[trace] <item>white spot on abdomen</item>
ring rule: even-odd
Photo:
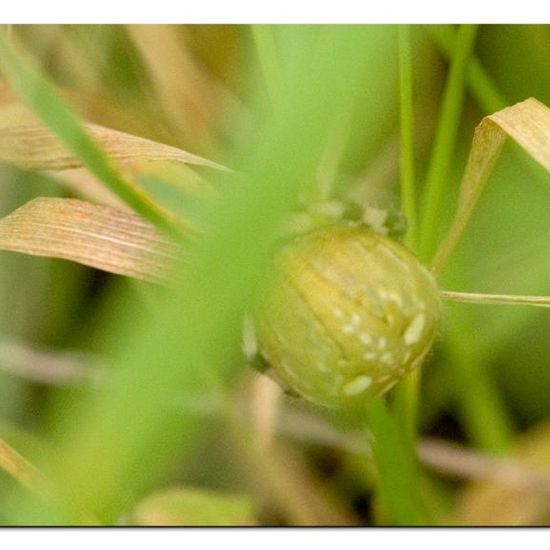
[[[348,324],[343,326],[342,330],[344,334],[351,334],[355,332],[356,328],[353,324]]]
[[[359,337],[361,342],[365,345],[370,345],[372,342],[372,338],[370,334],[366,332],[362,332]]]
[[[362,375],[357,377],[348,383],[344,386],[343,390],[346,395],[356,395],[366,390],[372,383],[372,378],[366,375]]]
[[[418,313],[413,319],[410,323],[406,330],[404,334],[404,341],[407,345],[411,345],[416,343],[420,340],[425,323],[425,313]]]

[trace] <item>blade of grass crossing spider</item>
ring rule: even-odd
[[[550,172],[550,109],[535,99],[531,98],[485,117],[476,128],[467,164],[461,184],[458,206],[455,217],[433,260],[432,267],[434,273],[440,274],[449,260],[452,253],[459,241],[502,149],[506,136],[510,137],[526,150],[529,155]]]
[[[462,25],[459,29],[444,93],[443,101],[437,127],[432,154],[430,160],[424,196],[421,223],[420,248],[421,257],[426,260],[430,259],[436,246],[440,227],[441,206],[445,198],[445,192],[458,134],[465,88],[465,80],[466,72],[475,41],[477,29],[476,25]]]
[[[221,386],[223,391],[239,379],[238,352],[242,317],[260,283],[271,241],[284,216],[294,205],[299,187],[312,178],[335,112],[343,102],[351,106],[358,93],[368,94],[367,79],[380,78],[386,66],[384,55],[394,35],[393,29],[382,27],[330,26],[321,38],[312,37],[307,27],[285,27],[283,37],[292,55],[283,57],[290,66],[273,114],[252,147],[239,151],[237,164],[245,167],[240,185],[225,186],[201,217],[204,239],[189,248],[189,263],[174,292],[145,318],[133,315],[122,322],[119,302],[113,303],[113,324],[105,329],[132,336],[131,345],[126,337],[119,340],[111,382],[93,394],[69,416],[62,414],[63,408],[56,409],[56,416],[67,422],[63,445],[66,468],[57,482],[65,492],[65,514],[57,520],[78,521],[73,510],[92,510],[101,520],[112,522],[178,460],[182,460],[193,451],[201,427],[192,413],[173,412],[174,391],[184,395],[192,402],[212,393],[212,385]],[[150,460],[152,448],[156,459]]]
[[[0,69],[20,99],[27,104],[75,155],[80,158],[85,166],[111,189],[120,198],[146,218],[163,229],[173,234],[179,234],[176,222],[170,219],[170,215],[158,207],[143,191],[120,175],[83,126],[74,112],[60,97],[55,88],[43,74],[38,70],[20,47],[0,33]]]

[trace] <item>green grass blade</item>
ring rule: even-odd
[[[366,413],[368,426],[373,436],[372,446],[374,458],[379,475],[379,485],[382,497],[390,515],[391,523],[395,525],[406,525],[410,526],[428,524],[428,519],[424,505],[419,493],[419,479],[416,460],[406,439],[402,438],[402,433],[396,420],[390,413],[384,401],[379,398],[367,406]]]
[[[178,233],[175,222],[169,220],[169,215],[158,207],[146,194],[133,184],[129,182],[120,174],[84,128],[75,112],[62,100],[54,86],[25,53],[13,40],[8,40],[0,32],[0,70],[20,99],[27,104],[53,133],[79,158],[88,169],[102,181],[121,199],[151,222],[173,234]]]
[[[405,239],[407,245],[414,250],[416,246],[417,232],[416,198],[415,183],[414,150],[414,121],[413,98],[411,28],[407,25],[400,25],[398,29],[399,55],[400,85],[400,117],[401,143],[400,186],[402,209],[407,219],[408,229]]]
[[[417,245],[417,216],[414,157],[414,122],[413,99],[412,64],[411,28],[407,25],[400,25],[398,29],[400,80],[400,119],[401,139],[400,192],[402,209],[407,219],[408,229],[405,239],[406,244],[414,251]],[[395,410],[404,431],[414,442],[417,422],[417,414],[420,379],[420,373],[418,369],[408,377],[396,390]]]
[[[471,55],[467,70],[466,77],[468,87],[478,104],[483,110],[485,115],[502,109],[508,105],[509,103],[488,74],[475,55]],[[456,37],[456,33],[451,25],[430,25],[426,27],[431,35],[435,40],[443,53],[447,58],[451,59],[455,45]]]
[[[471,54],[473,50],[477,29],[476,25],[463,25],[459,29],[450,70],[445,89],[444,96],[427,177],[421,224],[420,249],[421,255],[426,261],[430,259],[437,245],[440,227],[441,205],[444,200],[459,128],[464,93],[466,72]]]

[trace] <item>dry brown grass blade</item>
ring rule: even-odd
[[[510,137],[526,150],[528,154],[550,172],[550,109],[533,97],[485,117],[477,127],[475,131],[469,157],[461,185],[458,208],[455,217],[447,234],[436,253],[432,266],[433,272],[439,275],[447,263],[463,232],[500,153],[506,138]]]
[[[200,144],[209,149],[213,148],[213,134],[212,87],[206,86],[206,79],[184,41],[180,39],[177,27],[169,25],[128,25],[126,28],[150,76],[150,80],[157,94],[159,107],[166,117],[167,122],[176,128],[186,141]]]
[[[244,105],[196,56],[189,45],[191,41],[182,26],[168,25],[126,25],[128,34],[141,58],[157,97],[159,108],[163,113],[175,136],[183,137],[186,143],[198,144],[201,151],[215,150],[219,145],[219,134],[225,130],[224,126],[231,120],[247,120],[250,116]],[[227,137],[234,136],[231,129]]]
[[[66,259],[109,272],[157,282],[166,280],[171,265],[177,257],[179,249],[151,225],[131,213],[74,199],[37,198],[24,205],[0,221],[0,249],[35,255]]]
[[[38,123],[13,121],[8,125],[3,120],[0,124],[0,162],[12,165],[22,169],[33,170],[61,170],[82,167],[82,161],[75,156],[44,126]],[[162,144],[143,138],[97,125],[87,123],[85,127],[108,156],[120,162],[139,160],[159,161],[167,160],[194,165],[200,165],[223,170],[223,166],[177,148]],[[0,120],[4,114],[0,109]]]
[[[37,469],[26,459],[5,441],[0,438],[0,467],[3,469],[24,486],[37,493],[41,493],[42,489],[43,481]]]

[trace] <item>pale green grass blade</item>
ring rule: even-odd
[[[32,517],[34,521],[77,522],[89,512],[110,524],[177,461],[191,454],[202,426],[195,416],[173,413],[174,391],[193,400],[207,394],[221,392],[239,379],[238,353],[242,316],[260,283],[261,275],[270,251],[270,243],[285,214],[294,205],[298,189],[312,179],[328,132],[341,105],[351,105],[359,93],[368,94],[368,79],[379,78],[386,63],[385,53],[394,32],[386,27],[334,27],[326,28],[321,40],[300,27],[287,27],[283,38],[288,44],[291,55],[286,58],[286,77],[270,123],[247,150],[239,152],[245,175],[238,185],[226,186],[202,217],[205,237],[190,249],[185,275],[160,309],[152,311],[147,318],[132,316],[122,325],[119,302],[114,303],[112,331],[132,334],[131,345],[123,337],[116,354],[113,376],[101,391],[89,397],[88,405],[69,416],[63,441],[64,470],[56,479],[64,497],[63,506],[54,517],[21,510],[17,517]],[[406,470],[393,475],[408,476]]]
[[[423,203],[421,224],[420,247],[421,256],[426,260],[430,259],[436,247],[439,237],[442,203],[445,199],[451,165],[455,152],[465,88],[465,80],[468,65],[475,41],[477,29],[476,25],[464,25],[459,28],[448,78],[446,84],[443,100],[431,157],[428,172]]]

